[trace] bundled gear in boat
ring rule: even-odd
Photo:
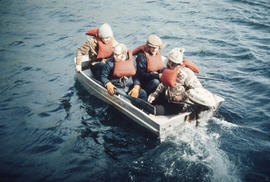
[[[210,108],[214,108],[216,104],[216,102],[213,94],[204,88],[202,87],[197,87],[199,88],[195,88],[187,90],[186,95],[190,100],[198,104],[209,107]]]

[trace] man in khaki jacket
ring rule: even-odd
[[[113,49],[118,43],[114,38],[112,30],[109,24],[105,23],[100,28],[96,28],[89,30],[86,34],[91,36],[93,36],[89,39],[77,49],[76,56],[76,71],[79,72],[81,71],[81,64],[82,58],[83,56],[88,54],[89,56],[90,63],[90,67],[95,77],[99,80],[100,78],[101,71],[108,57],[112,56],[113,50]]]

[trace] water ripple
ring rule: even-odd
[[[8,45],[12,47],[23,46],[24,44],[24,42],[22,41],[15,41],[11,43]]]
[[[183,1],[179,2],[166,0],[162,1],[114,1],[94,0],[89,3],[78,0],[61,2],[2,0],[0,8],[0,68],[0,107],[1,177],[7,181],[90,181],[162,181],[269,181],[268,167],[269,149],[270,86],[269,45],[269,2],[265,0],[257,0]],[[88,38],[84,32],[98,26],[107,21],[112,27],[116,40],[124,43],[130,48],[135,48],[144,43],[149,34],[157,34],[168,45],[161,50],[163,55],[167,55],[168,51],[174,47],[181,46],[186,48],[185,57],[195,62],[199,66],[202,76],[223,79],[228,82],[218,82],[207,80],[201,80],[205,87],[225,98],[217,116],[204,125],[200,125],[196,128],[188,125],[174,132],[173,136],[161,144],[156,137],[115,109],[87,92],[74,77],[73,59],[77,48]]]

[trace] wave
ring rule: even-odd
[[[166,178],[167,179],[180,179],[183,181],[196,181],[196,179],[200,179],[200,181],[241,181],[240,178],[238,169],[236,166],[221,148],[220,139],[220,133],[212,131],[207,127],[207,124],[196,127],[192,124],[185,124],[183,127],[177,130],[163,143],[147,155],[152,155],[152,165],[156,164]],[[217,118],[213,118],[215,124],[221,125],[226,128],[239,127],[236,125]],[[141,157],[134,165],[143,170],[146,167],[139,165],[145,159]],[[145,166],[149,165],[148,163],[144,163]]]

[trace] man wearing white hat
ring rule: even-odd
[[[183,63],[184,48],[174,48],[169,52],[168,57],[167,68],[163,72],[161,78],[161,82],[157,88],[153,93],[149,95],[148,100],[149,103],[153,103],[162,94],[163,94],[161,98],[156,106],[157,115],[176,114],[182,110],[185,105],[178,104],[186,102],[188,98],[187,99],[186,92],[190,89],[199,88],[203,87],[199,81],[193,71]]]
[[[138,98],[138,97],[146,101],[147,101],[147,93],[142,89],[140,89],[138,84],[139,82],[135,74],[136,74],[136,63],[133,59],[132,56],[132,52],[129,50],[127,48],[124,44],[120,43],[114,49],[113,56],[107,59],[106,63],[102,70],[101,75],[101,81],[107,89],[107,90],[110,95],[114,95],[116,89],[121,90],[126,93],[127,93],[133,97]]]
[[[148,94],[152,93],[156,89],[160,82],[160,78],[161,74],[165,67],[165,64],[163,63],[162,56],[159,51],[163,48],[165,47],[165,45],[159,37],[155,35],[150,35],[147,40],[146,43],[138,47],[134,50],[133,49],[133,54],[136,55],[137,53],[136,63],[137,61],[137,74],[140,81],[141,87],[145,89]]]
[[[82,58],[83,56],[88,54],[90,62],[91,62],[90,67],[93,73],[99,81],[101,71],[107,58],[111,57],[113,53],[113,49],[118,43],[114,38],[112,30],[109,24],[105,23],[99,28],[94,28],[85,33],[88,35],[93,36],[89,39],[82,45],[77,49],[76,56],[76,70],[77,72],[81,71],[81,66]]]

